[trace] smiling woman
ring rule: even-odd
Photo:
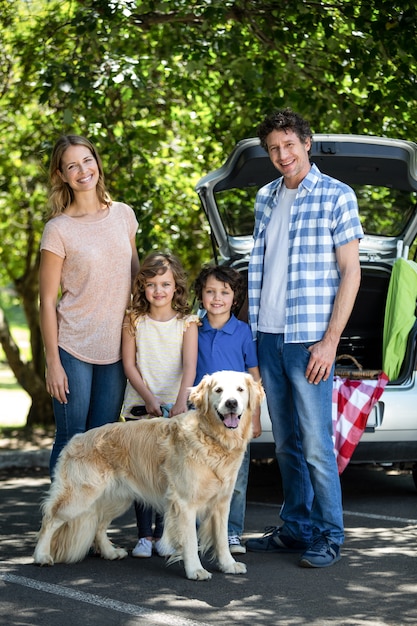
[[[56,142],[50,162],[50,215],[41,240],[40,285],[40,320],[46,359],[46,389],[53,399],[56,434],[51,460],[51,475],[61,450],[73,435],[119,419],[126,381],[121,360],[121,331],[124,314],[130,300],[131,284],[139,266],[135,237],[138,225],[133,210],[122,202],[113,202],[105,186],[101,160],[93,144],[86,138],[74,135],[65,135]],[[57,305],[59,291],[61,296]]]

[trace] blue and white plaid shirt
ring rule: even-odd
[[[360,222],[356,196],[349,186],[324,174],[313,164],[309,172],[300,184],[296,198],[291,209],[289,230],[288,273],[284,341],[290,343],[319,341],[327,329],[340,280],[340,275],[334,249],[364,236]],[[249,318],[253,336],[256,337],[262,284],[265,244],[265,232],[270,220],[272,210],[279,210],[276,204],[276,197],[283,181],[281,177],[262,187],[257,193],[255,207],[254,245],[249,262],[248,284],[249,296]]]

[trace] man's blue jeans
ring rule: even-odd
[[[309,544],[317,534],[323,534],[340,546],[344,540],[343,517],[341,489],[332,437],[332,397],[333,371],[326,382],[321,381],[318,385],[308,383],[305,372],[310,356],[308,348],[311,344],[296,344],[284,343],[283,335],[258,332],[258,355],[260,371],[266,394],[283,486],[284,500],[280,515],[284,523],[284,533]]]
[[[50,460],[50,473],[52,477],[58,456],[68,441],[76,434],[109,423],[116,422],[119,418],[126,385],[126,379],[123,369],[122,361],[107,365],[95,365],[84,362],[74,357],[60,347],[59,352],[62,364],[68,378],[70,392],[67,397],[67,404],[62,404],[53,398],[53,407],[56,427],[55,438]]]

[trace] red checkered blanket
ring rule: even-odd
[[[334,441],[334,446],[340,475],[347,465],[365,429],[368,417],[372,409],[381,396],[389,379],[383,372],[376,380],[356,380],[334,377],[332,401],[332,410]]]

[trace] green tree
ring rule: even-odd
[[[192,278],[210,254],[207,226],[193,189],[198,177],[221,164],[236,141],[254,134],[260,117],[274,108],[289,105],[309,118],[315,131],[368,133],[413,138],[417,52],[415,3],[380,0],[336,0],[329,2],[274,0],[167,0],[159,1],[111,0],[7,0],[0,3],[0,21],[3,43],[0,53],[0,132],[0,221],[4,235],[0,243],[0,281],[15,286],[29,323],[33,360],[24,364],[4,319],[0,324],[0,339],[12,369],[33,400],[28,424],[52,419],[43,382],[44,367],[38,321],[37,298],[38,251],[46,203],[48,155],[55,140],[62,132],[77,132],[91,137],[102,154],[111,194],[131,204],[139,218],[138,248],[141,256],[155,248],[172,249],[181,257]]]

